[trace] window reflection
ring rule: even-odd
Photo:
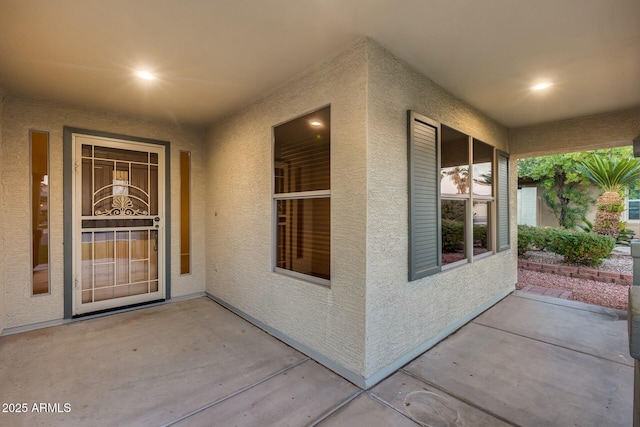
[[[474,139],[473,144],[473,195],[489,196],[493,196],[493,186],[492,188],[493,178],[492,174],[493,168],[493,147],[480,141]]]
[[[450,264],[462,260],[466,258],[465,249],[465,236],[466,200],[442,200],[441,208],[442,246],[442,265]]]
[[[475,201],[473,204],[473,247],[474,255],[477,255],[491,251],[491,243],[490,239],[491,233],[491,220],[490,216],[491,212],[491,205],[489,201]]]
[[[442,125],[441,164],[441,191],[442,195],[462,194],[469,194],[469,137],[462,133]]]

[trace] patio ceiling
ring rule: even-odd
[[[205,125],[238,108],[364,36],[370,36],[448,90],[510,128],[627,108],[640,105],[640,5],[637,0],[544,0],[533,2],[505,0],[457,0],[451,1],[395,0],[279,0],[273,1],[131,0],[3,0],[0,4],[0,87],[10,93],[180,122]],[[141,81],[132,75],[136,69],[147,69],[158,74],[155,81]],[[546,91],[530,92],[530,86],[541,81],[551,81],[554,85]]]

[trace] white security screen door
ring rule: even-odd
[[[156,145],[73,133],[73,207],[73,315],[81,314],[157,300],[165,299],[164,242],[164,215],[165,201],[164,176],[165,146]]]

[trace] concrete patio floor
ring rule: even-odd
[[[628,353],[625,312],[516,292],[373,388],[365,392],[205,297],[23,333],[0,337],[0,402],[5,403],[27,403],[27,413],[0,413],[0,426],[92,425],[265,426],[405,426],[430,425],[479,426],[521,425],[526,426],[628,426],[632,424],[633,363]],[[33,403],[59,403],[59,412],[33,412]]]

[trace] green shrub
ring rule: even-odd
[[[449,253],[463,250],[464,238],[464,222],[443,218],[442,221],[442,253]]]
[[[555,229],[543,227],[536,227],[525,225],[518,225],[518,254],[521,255],[530,250],[543,250],[548,249],[550,231]]]
[[[487,225],[480,225],[474,224],[473,227],[474,241],[474,245],[478,245],[486,249],[488,240],[487,229]]]
[[[601,264],[602,260],[609,257],[615,245],[615,239],[609,236],[605,236],[594,233],[588,233],[563,229],[549,229],[549,234],[548,249],[553,252],[564,256],[565,261],[578,264],[591,265],[596,265]]]

